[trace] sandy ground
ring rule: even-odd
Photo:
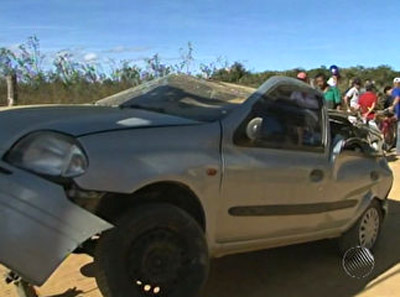
[[[400,296],[400,184],[398,180],[400,176],[400,160],[396,161],[393,155],[390,163],[395,175],[395,183],[390,195],[390,213],[385,223],[379,245],[375,254],[375,267],[371,275],[365,279],[360,280],[351,278],[345,274],[333,240],[328,240],[265,251],[230,256],[213,261],[209,280],[201,296],[206,297],[255,297],[278,296],[286,297],[295,296],[311,296],[338,297],[354,296],[373,297]],[[44,286],[38,289],[40,297],[101,297],[93,277],[92,271],[91,258],[83,255],[74,255],[69,257],[53,275]],[[13,285],[7,285],[2,282],[0,286],[0,297],[17,297]],[[5,270],[0,266],[0,275]]]

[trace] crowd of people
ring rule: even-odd
[[[397,155],[400,155],[400,77],[393,78],[393,85],[384,87],[382,96],[377,96],[377,89],[373,81],[369,80],[363,82],[358,78],[353,79],[350,86],[342,95],[338,87],[340,80],[340,74],[338,66],[332,65],[330,68],[331,77],[327,77],[324,73],[319,73],[310,81],[306,72],[302,72],[298,73],[297,78],[307,83],[320,90],[324,94],[326,108],[346,111],[352,113],[358,113],[366,122],[375,120],[377,109],[383,109],[392,113],[397,125],[397,138],[396,149]]]

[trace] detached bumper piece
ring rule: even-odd
[[[63,187],[38,176],[21,170],[15,169],[0,162],[0,166],[12,172],[11,174],[0,174],[0,262],[18,274],[24,280],[35,285],[42,285],[52,273],[71,252],[83,242],[92,236],[112,227],[113,226],[71,202],[66,196]]]

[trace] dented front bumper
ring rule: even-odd
[[[35,285],[42,285],[63,260],[79,245],[94,235],[112,227],[112,225],[74,204],[66,197],[63,187],[33,174],[13,168],[6,164],[0,162],[0,262],[17,273],[23,278]]]

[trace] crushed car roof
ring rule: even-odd
[[[220,104],[239,104],[246,100],[256,90],[252,88],[239,85],[204,79],[182,74],[172,74],[167,76],[153,80],[123,91],[114,95],[107,97],[96,102],[96,105],[115,106],[135,104],[138,99],[144,99],[147,101],[157,100],[161,96],[165,98],[166,95],[168,99],[174,101],[178,100],[183,103],[187,103],[201,105],[213,105],[217,102]],[[209,102],[211,98],[213,102]]]

